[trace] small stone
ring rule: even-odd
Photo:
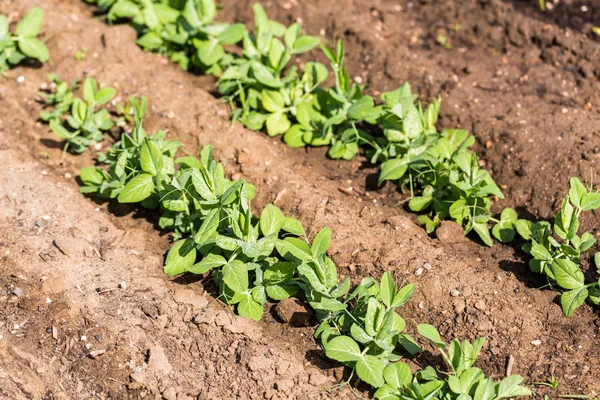
[[[46,304],[50,304],[51,303],[51,299],[48,297],[46,297]]]
[[[538,347],[542,344],[542,341],[538,339],[531,341],[531,343],[532,345]]]
[[[173,111],[169,111],[167,114],[167,118],[172,119],[176,118],[175,117],[175,113]]]
[[[23,83],[25,81],[25,77],[24,76],[20,76],[17,78],[17,82],[19,83]]]
[[[164,390],[162,394],[164,399],[167,400],[175,400],[177,399],[177,395],[176,391],[174,387],[168,387],[168,388]]]
[[[127,289],[128,286],[126,281],[121,281],[119,284],[119,288],[122,289]]]
[[[66,172],[64,176],[66,179],[70,179],[72,176],[71,174],[67,172],[67,174]]]
[[[478,300],[474,305],[474,306],[477,310],[481,311],[485,310],[486,306],[486,305],[485,301],[481,300]]]
[[[87,336],[85,335],[84,334],[81,338],[81,341],[86,341],[87,340]]]
[[[22,289],[17,287],[13,290],[13,294],[17,297],[22,297],[24,293]]]
[[[457,290],[455,289],[450,291],[450,295],[453,297],[458,297],[460,294],[461,293]]]
[[[425,263],[424,261],[423,267],[426,271],[430,271],[432,267],[430,263],[426,261]]]
[[[418,276],[423,274],[424,270],[421,266],[420,268],[419,268],[415,271],[415,275],[417,275]]]

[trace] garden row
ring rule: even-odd
[[[368,277],[350,293],[350,280],[338,281],[336,267],[326,254],[330,238],[329,228],[324,228],[314,239],[311,246],[303,239],[304,230],[298,220],[285,216],[275,205],[266,206],[259,219],[252,215],[250,202],[254,196],[254,187],[242,179],[233,182],[226,179],[221,165],[212,160],[210,147],[204,148],[199,160],[192,156],[175,159],[175,154],[181,143],[167,139],[162,131],[148,136],[141,125],[147,102],[134,99],[118,109],[119,119],[104,106],[113,99],[115,90],[98,87],[91,77],[83,83],[83,98],[73,95],[75,87],[56,79],[57,89],[45,97],[52,108],[41,116],[66,143],[66,149],[81,153],[95,142],[101,141],[106,131],[117,128],[122,138],[98,160],[108,168],[93,167],[82,170],[83,192],[161,210],[160,226],[173,231],[176,240],[167,257],[164,271],[172,276],[183,272],[210,273],[219,287],[219,297],[229,304],[236,305],[239,314],[259,320],[267,299],[278,300],[301,293],[315,310],[321,324],[316,333],[329,357],[349,365],[361,379],[378,389],[374,396],[381,398],[457,398],[496,399],[530,394],[529,390],[520,386],[521,378],[513,375],[496,384],[473,366],[484,340],[446,345],[432,326],[420,324],[417,331],[439,349],[450,370],[450,375],[438,375],[431,366],[412,375],[407,365],[399,361],[401,348],[411,354],[420,350],[412,337],[403,333],[405,322],[394,310],[407,301],[414,288],[410,285],[398,289],[389,273],[384,274],[380,283]],[[554,230],[561,241],[554,239],[551,225],[518,220],[513,210],[505,210],[493,230],[495,236],[511,241],[516,229],[528,242],[525,248],[535,257],[530,264],[533,269],[546,275],[567,291],[562,296],[563,309],[568,316],[588,298],[598,303],[598,283],[586,284],[580,266],[581,253],[593,246],[594,238],[588,234],[577,236],[580,212],[600,206],[599,194],[587,189],[573,178],[570,191],[554,224]],[[365,107],[347,103],[346,116],[353,107],[381,112],[372,124],[385,126],[384,113],[396,114],[400,128],[395,132],[409,138],[404,129],[419,120],[424,149],[421,155],[422,170],[411,160],[404,171],[408,185],[421,184],[424,175],[431,175],[433,181],[443,180],[448,185],[465,188],[464,182],[487,187],[491,178],[486,171],[479,169],[476,158],[467,148],[472,142],[464,131],[448,131],[438,134],[435,125],[439,101],[423,111],[406,85],[402,89],[383,95],[387,105]],[[439,197],[434,187],[420,186],[419,195],[411,199],[413,210],[421,203],[426,204],[421,210],[450,200]],[[336,88],[330,91],[339,94],[340,80],[348,79],[342,64],[343,46],[339,45],[335,55],[328,49],[336,75]],[[301,80],[313,84],[319,80],[320,66],[305,67]],[[243,100],[251,91],[238,81],[239,109],[238,116],[245,120]],[[475,210],[482,208],[476,200],[474,206],[466,205],[472,226],[479,222]],[[267,97],[277,103],[278,97],[263,87],[259,93],[261,107]],[[433,153],[440,157],[449,170],[439,172],[439,161],[422,160]],[[418,118],[397,114],[403,107],[418,111]],[[365,118],[353,121],[350,128],[364,138],[357,124],[366,122]],[[333,132],[348,121],[328,126]],[[480,199],[487,200],[487,215],[490,201],[488,193]],[[361,88],[351,85],[364,100]],[[257,39],[244,30],[244,38]],[[435,145],[429,145],[430,136],[435,136]],[[39,30],[32,29],[30,36],[36,37]],[[335,146],[341,139],[332,137]],[[159,5],[145,2],[144,7]],[[123,131],[131,122],[132,128]],[[461,198],[451,202],[450,208]]]

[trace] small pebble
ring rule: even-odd
[[[19,83],[23,83],[25,81],[25,77],[24,76],[20,76],[17,78],[17,82]]]
[[[17,297],[19,297],[23,296],[23,291],[22,289],[17,287],[13,290],[13,294]]]
[[[48,84],[45,82],[44,82],[40,85],[40,89],[42,90],[46,90],[48,88]]]
[[[89,343],[88,342],[85,346],[85,348],[89,350],[91,348],[91,344]]]
[[[3,335],[0,335],[0,340],[4,339],[3,338]]]
[[[542,341],[538,339],[539,340],[534,340],[530,343],[534,346],[536,346],[536,347],[541,345],[542,343]]]
[[[42,219],[46,221],[50,220],[50,216],[46,215],[45,215],[41,217],[43,218]]]
[[[65,175],[64,175],[66,179],[69,179],[73,176],[69,173],[65,173]]]
[[[46,304],[50,304],[51,302],[51,300],[48,296],[46,299]]]
[[[127,283],[125,281],[121,281],[119,284],[119,288],[123,289],[127,289]]]
[[[458,297],[460,294],[461,293],[457,290],[455,289],[450,291],[450,295],[453,297]]]
[[[474,306],[477,310],[481,311],[485,310],[486,306],[485,302],[482,300],[478,300],[474,305]]]
[[[172,119],[176,118],[175,117],[175,113],[173,111],[169,111],[167,114],[167,118]]]
[[[83,335],[81,338],[81,341],[86,341],[87,340],[87,336]]]
[[[423,264],[423,268],[428,271],[431,270],[432,267],[430,263],[428,262],[426,262]]]
[[[424,271],[424,269],[422,268],[418,268],[415,273],[415,275],[422,275]]]
[[[14,324],[13,329],[14,330],[19,330],[20,328],[19,324]]]

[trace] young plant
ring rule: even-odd
[[[476,140],[465,130],[445,130],[438,134],[435,124],[437,120],[441,103],[439,99],[424,109],[421,104],[413,104],[417,96],[411,93],[410,87],[407,83],[395,91],[382,94],[384,105],[384,112],[382,118],[384,137],[378,138],[369,154],[373,162],[382,162],[379,183],[389,180],[397,181],[400,186],[410,188],[411,197],[408,205],[411,210],[417,212],[428,212],[419,217],[419,221],[426,226],[428,232],[433,232],[442,221],[449,218],[463,226],[466,234],[474,230],[484,243],[491,246],[492,241],[488,226],[490,222],[503,222],[500,228],[493,230],[494,235],[500,240],[509,241],[508,235],[500,234],[517,218],[504,212],[501,221],[492,219],[490,196],[503,197],[502,193],[488,172],[479,167],[477,156],[469,148]]]
[[[4,15],[0,15],[0,73],[3,74],[12,66],[16,65],[28,57],[38,60],[43,63],[49,59],[49,51],[43,42],[36,38],[39,34],[43,24],[44,16],[44,12],[40,7],[35,7],[18,23],[15,34],[9,33],[9,25],[8,18]]]
[[[60,120],[63,115],[70,109],[74,99],[74,95],[73,91],[77,89],[78,82],[76,81],[69,85],[67,82],[61,81],[58,75],[49,73],[48,78],[54,86],[54,91],[40,91],[38,94],[42,100],[45,108],[51,108],[51,111],[42,111],[40,114],[40,119],[46,122],[49,122],[53,120]]]
[[[97,107],[105,104],[114,98],[116,91],[112,88],[106,88],[98,89],[97,83],[92,77],[88,77],[83,84],[83,99],[79,98],[73,99],[71,103],[71,113],[67,117],[65,122],[59,118],[52,118],[50,121],[50,127],[55,134],[66,142],[64,151],[70,150],[75,153],[82,153],[86,151],[88,147],[103,140],[105,132],[109,130],[113,127],[114,123],[110,116],[109,111],[105,108],[101,108],[97,111]]]
[[[532,271],[546,276],[550,282],[555,283],[563,291],[560,297],[561,307],[566,317],[571,316],[575,310],[587,300],[600,306],[600,279],[590,283],[586,283],[585,276],[581,268],[581,256],[595,244],[596,240],[591,233],[586,232],[579,236],[579,219],[582,212],[598,209],[600,205],[600,192],[594,191],[593,187],[587,188],[575,177],[570,179],[570,191],[563,199],[560,210],[556,217],[553,225],[545,221],[533,222],[521,219],[515,222],[515,230],[528,242],[522,248],[534,258],[528,262]],[[595,254],[594,261],[598,276],[600,276],[600,252]]]
[[[474,366],[486,339],[478,338],[472,343],[455,339],[448,345],[442,339],[436,328],[431,325],[422,324],[417,326],[419,334],[425,338],[439,351],[448,367],[448,372],[439,373],[433,368],[429,366],[413,375],[408,365],[401,362],[390,364],[386,367],[383,374],[385,382],[375,393],[374,397],[381,400],[423,400],[427,399],[444,400],[495,400],[512,398],[520,396],[532,396],[531,390],[521,385],[523,378],[518,375],[511,375],[498,382],[494,382],[492,378],[485,377],[483,371]]]
[[[234,57],[225,51],[224,46],[235,44],[241,41],[246,32],[245,25],[238,23],[233,25],[213,22],[217,11],[216,3],[212,0],[155,1],[149,0],[97,0],[100,11],[106,13],[108,21],[129,20],[138,33],[139,37],[137,42],[144,50],[156,52],[166,55],[173,61],[178,63],[183,69],[187,70],[191,67],[198,68],[202,71],[211,74],[220,75],[223,67],[228,66]]]
[[[165,131],[160,131],[148,136],[143,127],[143,117],[147,108],[147,99],[136,100],[133,96],[130,101],[134,110],[135,122],[131,133],[124,132],[120,140],[112,146],[107,153],[98,155],[98,161],[108,166],[107,170],[97,167],[88,167],[81,170],[80,176],[84,185],[80,189],[81,193],[92,194],[104,198],[115,198],[122,203],[129,203],[140,202],[143,207],[154,209],[158,207],[159,201],[157,190],[163,190],[166,184],[172,177],[175,172],[175,166],[173,158],[176,151],[182,144],[174,140],[165,140]]]
[[[353,369],[360,379],[376,388],[383,386],[385,382],[385,370],[388,365],[403,358],[399,351],[401,347],[413,355],[421,350],[412,337],[402,333],[407,323],[397,314],[396,309],[408,301],[414,291],[414,285],[408,285],[401,288],[396,286],[390,273],[386,272],[382,277],[380,284],[372,278],[365,278],[357,288],[347,297],[344,292],[337,303],[329,301],[325,304],[326,308],[337,312],[327,315],[314,335],[320,339],[327,357],[338,361]],[[343,287],[346,293],[349,288],[349,282]]]

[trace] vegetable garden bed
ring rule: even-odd
[[[416,333],[416,322],[436,325],[446,341],[488,336],[478,366],[498,381],[508,373],[524,375],[529,385],[557,377],[561,384],[548,395],[598,392],[597,313],[589,306],[580,307],[572,318],[564,318],[551,290],[538,290],[547,283],[527,268],[528,255],[512,247],[496,244],[491,249],[464,239],[446,222],[433,240],[416,223],[416,216],[397,206],[405,197],[390,184],[378,190],[372,181],[378,170],[362,158],[347,162],[327,160],[323,149],[296,150],[228,121],[226,105],[206,93],[214,87],[209,79],[187,74],[158,56],[144,53],[135,46],[135,33],[126,26],[109,27],[91,19],[91,9],[77,2],[53,1],[45,5],[47,17],[44,32],[53,62],[38,69],[19,67],[2,84],[3,197],[7,200],[2,222],[5,301],[2,370],[16,364],[19,375],[3,374],[8,397],[81,394],[118,397],[178,393],[204,398],[308,396],[353,396],[348,390],[320,392],[345,378],[339,365],[326,360],[313,335],[315,327],[293,327],[278,321],[285,312],[269,305],[260,324],[231,318],[225,308],[212,304],[215,315],[205,316],[212,281],[201,285],[188,276],[169,281],[160,271],[170,241],[153,229],[158,215],[139,208],[87,200],[76,193],[78,169],[93,164],[92,154],[62,157],[63,144],[35,119],[42,108],[32,99],[49,71],[71,81],[89,75],[117,89],[117,97],[149,96],[147,130],[167,129],[168,137],[180,139],[188,151],[210,144],[229,177],[242,175],[256,186],[255,214],[270,202],[302,221],[311,239],[326,225],[333,231],[329,255],[338,266],[338,274],[357,284],[367,275],[379,279],[386,270],[417,286],[414,297],[400,310],[410,333]],[[445,12],[429,4],[347,4],[354,14],[290,3],[264,5],[269,16],[287,24],[300,17],[308,34],[344,37],[349,75],[370,84],[369,94],[392,89],[408,79],[426,100],[443,95],[440,125],[470,129],[478,140],[476,150],[507,196],[493,207],[511,206],[530,219],[553,219],[571,176],[586,178],[597,161],[598,80],[594,63],[598,40],[584,31],[586,21],[564,33],[563,20],[518,7],[516,29],[507,16],[514,6],[506,2],[474,2]],[[251,22],[251,6],[226,3],[223,19]],[[0,3],[1,12],[23,14],[37,2]],[[583,218],[582,228],[597,236],[597,214],[593,212]],[[428,352],[410,362],[414,369],[440,362]],[[440,28],[451,41],[452,49],[438,47]],[[75,53],[85,48],[86,57],[76,62]],[[597,9],[584,16],[592,23]],[[34,363],[27,354],[43,354]],[[444,23],[431,24],[440,13]],[[30,376],[27,386],[19,376]]]

